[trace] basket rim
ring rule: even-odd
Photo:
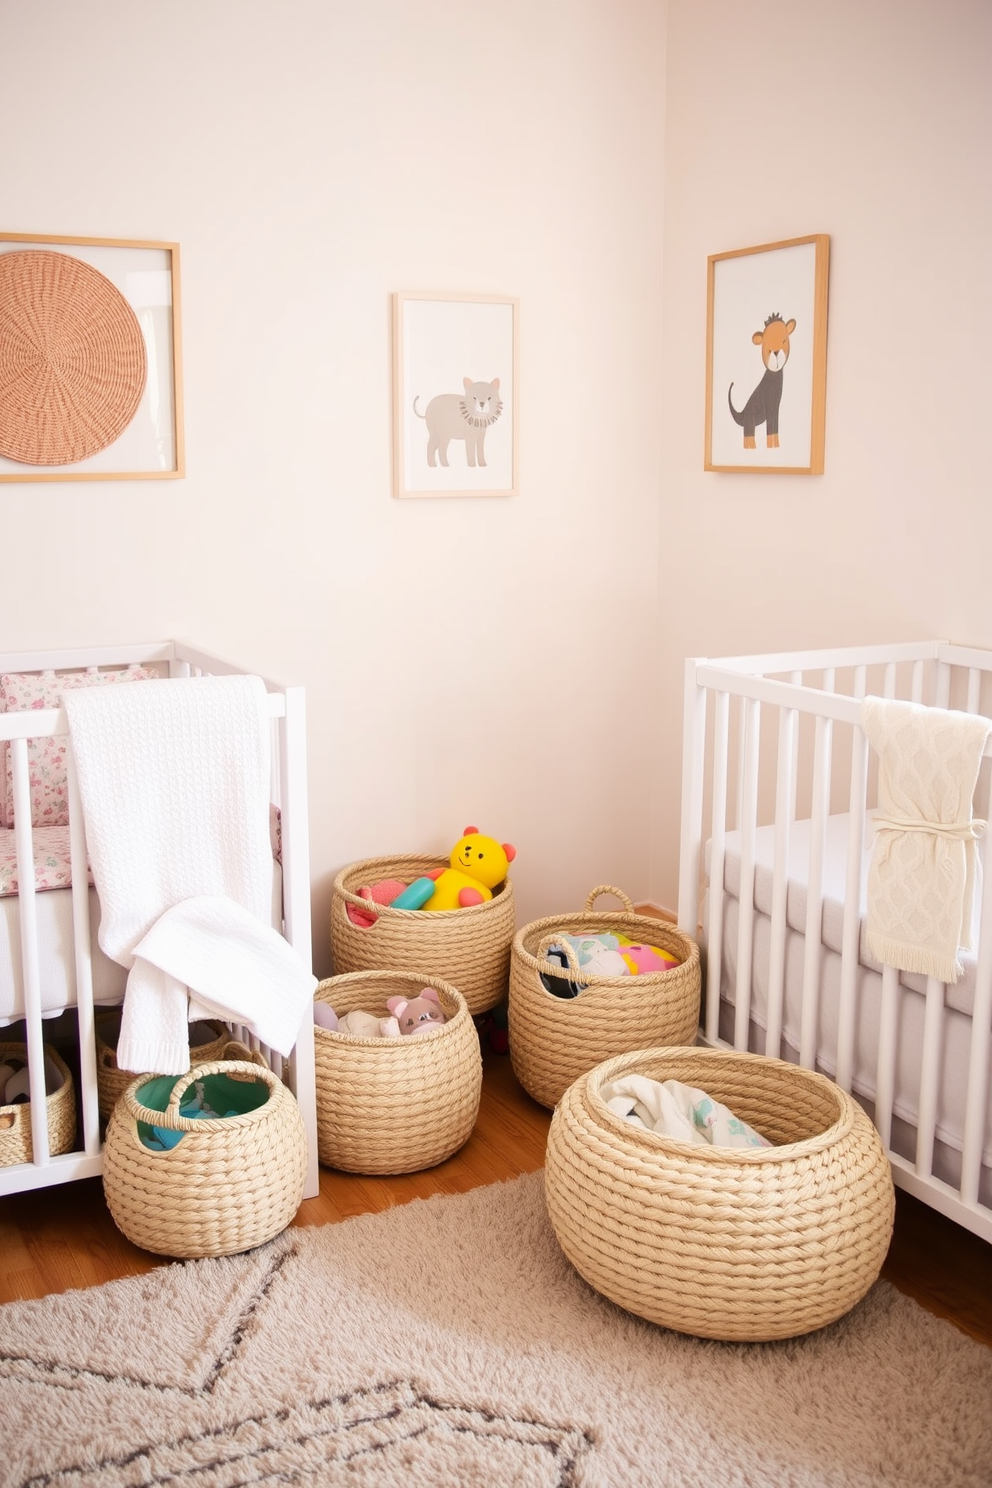
[[[277,1103],[290,1093],[275,1073],[248,1061],[230,1061],[208,1060],[191,1066],[188,1072],[174,1076],[177,1082],[187,1078],[190,1086],[199,1075],[243,1073],[269,1086],[269,1096],[263,1104],[252,1111],[231,1116],[190,1118],[180,1116],[169,1111],[156,1111],[140,1103],[137,1097],[141,1086],[164,1076],[148,1072],[138,1075],[121,1094],[116,1111],[122,1103],[134,1120],[184,1133],[216,1134],[241,1130],[269,1117]],[[160,1154],[153,1152],[152,1157],[157,1159]]]
[[[390,905],[376,905],[352,892],[344,882],[346,876],[351,877],[363,870],[361,881],[365,882],[365,870],[386,868],[399,862],[418,863],[427,868],[450,867],[448,858],[436,854],[398,853],[394,855],[357,861],[341,869],[333,880],[333,893],[347,904],[351,904],[367,913],[374,912],[375,919],[384,918],[388,920],[427,923],[457,916],[463,919],[469,914],[483,912],[512,896],[512,883],[510,873],[492,892],[492,897],[477,904],[430,912],[428,919],[421,910],[397,909]]]
[[[590,1099],[597,1118],[601,1124],[632,1148],[642,1147],[647,1154],[670,1151],[680,1157],[728,1166],[742,1164],[746,1167],[792,1162],[835,1145],[852,1131],[861,1109],[848,1094],[825,1075],[774,1057],[733,1050],[694,1045],[671,1045],[626,1052],[598,1065],[574,1082]],[[692,1143],[649,1129],[634,1126],[609,1108],[600,1095],[600,1088],[607,1080],[626,1072],[637,1072],[634,1066],[641,1060],[656,1061],[666,1055],[699,1056],[705,1063],[760,1062],[765,1068],[787,1074],[797,1083],[810,1085],[828,1095],[836,1105],[837,1117],[824,1131],[791,1143],[762,1148],[731,1148]]]
[[[512,943],[512,953],[529,969],[541,976],[548,975],[565,982],[571,982],[575,975],[572,970],[535,957],[524,944],[524,938],[534,932],[549,933],[556,931],[566,933],[569,926],[603,923],[607,929],[616,926],[633,924],[663,927],[664,933],[688,946],[688,953],[678,965],[662,971],[641,973],[636,977],[603,975],[583,970],[582,980],[585,987],[631,990],[635,983],[639,989],[650,986],[698,967],[700,956],[698,944],[686,933],[670,922],[621,911],[590,915],[581,911],[570,914],[551,916],[530,923],[515,933]],[[550,998],[554,995],[543,989]]]
[[[71,1070],[54,1045],[42,1041],[43,1054],[51,1058],[64,1077],[61,1085],[53,1092],[46,1092],[45,1099],[46,1106],[60,1098],[64,1098],[64,1092],[72,1092],[74,1083]],[[22,1041],[0,1041],[0,1056],[4,1051],[23,1050],[26,1063],[27,1059],[28,1044]],[[0,1112],[29,1112],[31,1102],[22,1102],[17,1104],[0,1105]]]
[[[332,985],[339,986],[344,983],[402,980],[420,988],[428,986],[442,992],[456,1003],[456,1013],[426,1034],[417,1034],[417,1044],[436,1041],[471,1017],[467,1003],[462,993],[442,978],[399,970],[377,969],[345,973],[323,979],[314,990],[314,1000],[329,1001],[329,997],[320,997],[321,991]],[[393,1038],[367,1037],[324,1028],[314,1023],[314,1042],[343,1046],[359,1046],[382,1050],[389,1057],[395,1057],[396,1051],[409,1051],[411,1039],[405,1037]]]

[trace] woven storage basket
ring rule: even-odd
[[[76,1107],[74,1083],[71,1071],[53,1047],[44,1045],[44,1055],[51,1059],[64,1080],[59,1089],[46,1096],[48,1134],[50,1155],[55,1156],[72,1150],[76,1134]],[[29,1102],[0,1107],[0,1168],[33,1161],[33,1144],[31,1128],[31,1106]],[[26,1043],[0,1043],[0,1065],[13,1058],[24,1064],[28,1063],[28,1048]]]
[[[584,912],[538,919],[518,932],[512,944],[508,1014],[509,1050],[514,1071],[523,1088],[539,1103],[551,1109],[574,1079],[608,1058],[630,1050],[655,1046],[693,1043],[698,1025],[700,998],[699,950],[695,942],[666,921],[636,914],[628,896],[612,886],[598,886],[589,893]],[[546,950],[564,935],[582,933],[623,933],[633,940],[656,946],[680,958],[680,965],[667,971],[626,977],[606,977],[578,972],[585,986],[577,997],[556,997],[542,984],[542,974],[566,984],[576,978],[577,972],[547,961]],[[604,894],[614,895],[626,905],[623,912],[593,912],[595,901]]]
[[[879,1274],[889,1244],[894,1216],[894,1189],[889,1165],[876,1130],[860,1106],[824,1076],[775,1059],[719,1049],[664,1048],[630,1053],[606,1062],[573,1083],[557,1107],[549,1131],[545,1174],[548,1211],[562,1249],[581,1275],[598,1291],[628,1311],[682,1333],[730,1341],[761,1341],[802,1335],[838,1319],[862,1298]],[[701,1089],[777,1145],[769,1148],[730,1149],[685,1143],[634,1125],[612,1112],[599,1095],[606,1082],[633,1071],[659,1081],[673,1079]]]
[[[339,1016],[360,1009],[382,1017],[388,1016],[386,1001],[391,996],[416,997],[426,985],[436,991],[448,1021],[429,1034],[394,1038],[361,1038],[314,1026],[319,1162],[349,1172],[383,1175],[416,1172],[439,1164],[465,1144],[476,1122],[481,1092],[482,1068],[478,1035],[464,997],[442,979],[404,972],[359,972],[331,978],[319,983],[314,998],[330,1005]]]
[[[410,855],[402,857],[369,859],[349,866],[335,877],[331,911],[331,943],[336,974],[379,969],[410,971],[440,978],[460,990],[472,1016],[488,1011],[506,995],[510,949],[516,923],[512,884],[509,878],[482,904],[435,912],[401,910],[375,905],[357,896],[357,888],[390,878],[409,882],[435,869],[448,866],[448,861],[429,855]],[[356,926],[347,915],[348,904],[377,916],[373,926]]]
[[[108,1206],[117,1226],[132,1243],[154,1253],[180,1258],[230,1255],[258,1246],[283,1231],[295,1215],[303,1196],[307,1158],[307,1136],[295,1097],[270,1070],[255,1061],[214,1061],[198,1064],[176,1079],[164,1111],[144,1102],[142,1093],[152,1082],[144,1075],[129,1085],[111,1113],[105,1141],[103,1183]],[[197,1119],[178,1114],[182,1095],[195,1080],[219,1074],[269,1086],[265,1103],[241,1115]],[[165,1151],[148,1150],[139,1137],[139,1122],[182,1133],[177,1146]]]
[[[112,1012],[98,1013],[95,1020],[95,1037],[97,1065],[98,1106],[101,1116],[108,1120],[117,1101],[124,1091],[137,1077],[136,1072],[122,1070],[118,1067],[116,1053],[120,1014],[118,1010]],[[218,1023],[210,1021],[208,1026],[214,1030],[214,1039],[192,1046],[190,1050],[191,1064],[207,1062],[221,1058],[223,1050],[230,1040],[230,1034]]]

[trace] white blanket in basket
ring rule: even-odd
[[[66,693],[64,701],[79,780],[92,872],[101,903],[100,944],[108,957],[129,969],[117,1058],[122,1069],[182,1074],[189,1066],[188,1022],[211,1014],[241,1022],[283,1055],[291,1052],[317,980],[271,923],[272,857],[269,830],[269,723],[265,687],[258,677],[227,676],[153,681]]]

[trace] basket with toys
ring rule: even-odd
[[[320,1163],[348,1172],[376,1175],[412,1173],[439,1164],[465,1144],[474,1127],[481,1094],[482,1068],[478,1035],[463,996],[441,979],[407,972],[380,971],[351,973],[326,979],[315,990],[313,1007],[317,1104],[318,1152]]]
[[[508,1016],[509,1051],[514,1071],[523,1088],[539,1103],[552,1109],[572,1082],[601,1062],[628,1051],[655,1046],[694,1044],[700,1005],[700,969],[698,945],[670,923],[636,913],[628,895],[609,885],[593,888],[582,912],[549,917],[531,923],[517,934],[512,944]],[[597,898],[612,894],[625,905],[622,912],[593,912]]]
[[[331,944],[336,975],[369,970],[409,971],[427,978],[439,977],[459,990],[473,1016],[489,1011],[506,995],[515,918],[513,891],[507,868],[515,856],[513,845],[486,836],[470,825],[456,843],[446,863],[431,855],[416,854],[362,860],[342,870],[335,879],[331,910]]]

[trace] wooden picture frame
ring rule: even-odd
[[[392,298],[393,348],[393,494],[398,498],[518,495],[519,302],[515,298],[497,295],[396,292]]]
[[[181,368],[179,244],[161,241],[0,233],[0,275],[5,289],[0,311],[0,352],[0,482],[101,481],[180,478],[185,474]]]
[[[825,408],[829,235],[816,234],[713,255],[708,258],[705,440],[704,470],[734,473],[823,474],[824,465]]]

